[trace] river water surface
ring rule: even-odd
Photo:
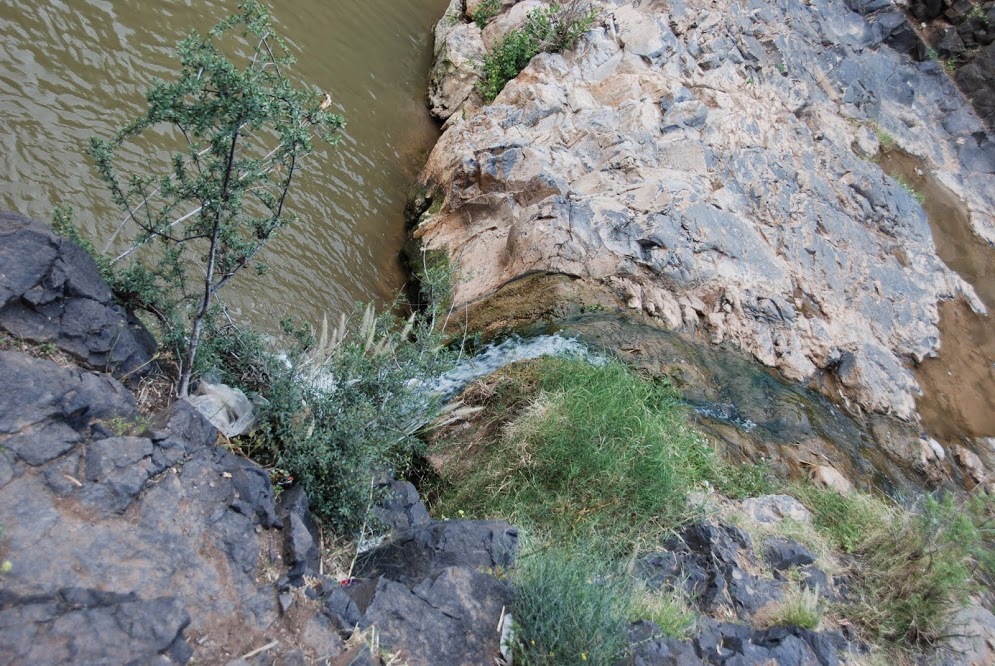
[[[298,58],[297,79],[332,94],[335,111],[346,116],[347,126],[337,149],[319,145],[291,194],[290,208],[300,216],[300,224],[283,231],[260,255],[271,271],[263,278],[246,271],[223,292],[236,315],[268,330],[281,316],[296,315],[315,322],[324,313],[350,309],[355,301],[389,302],[405,280],[396,257],[404,239],[402,212],[409,188],[439,133],[423,102],[431,63],[432,29],[449,0],[283,0],[270,2],[278,32],[287,39]],[[236,0],[0,0],[0,207],[48,221],[55,204],[73,204],[78,220],[100,249],[120,220],[83,152],[90,136],[108,137],[144,109],[144,91],[154,76],[168,79],[176,69],[174,45],[192,29],[204,34],[221,18],[235,11]]]

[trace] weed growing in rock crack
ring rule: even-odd
[[[595,7],[590,7],[582,0],[570,0],[566,5],[553,4],[548,7],[541,7],[528,13],[522,26],[507,33],[484,60],[481,80],[477,83],[477,88],[486,103],[493,101],[508,82],[515,78],[528,64],[535,55],[545,52],[556,53],[572,48],[583,34],[593,26],[600,11]]]
[[[899,174],[892,176],[899,186],[911,196],[921,205],[925,202],[925,196],[917,190],[915,188],[909,181]]]
[[[769,607],[760,611],[752,620],[759,626],[798,626],[813,630],[817,629],[822,620],[823,610],[818,588],[811,589],[793,583],[785,590],[785,598]]]
[[[685,639],[690,635],[699,615],[691,608],[683,592],[669,588],[651,589],[641,580],[633,585],[629,602],[629,620],[633,622],[644,620],[652,622],[657,625],[664,636],[674,639]]]
[[[897,142],[891,134],[879,126],[874,125],[873,128],[881,149],[886,151],[894,149],[897,145]]]
[[[496,16],[500,13],[501,8],[501,4],[500,0],[483,0],[472,15],[472,19],[481,30]]]

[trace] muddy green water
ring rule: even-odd
[[[295,315],[315,321],[321,314],[351,308],[356,301],[389,302],[403,284],[404,276],[396,258],[404,238],[402,213],[408,190],[439,132],[425,108],[424,97],[431,60],[432,29],[449,0],[271,0],[277,29],[296,50],[298,78],[333,94],[335,110],[346,117],[347,127],[337,148],[319,147],[293,191],[290,207],[302,220],[268,245],[261,258],[272,270],[263,278],[244,272],[223,297],[238,317],[267,329],[282,316]],[[56,204],[72,204],[84,229],[97,239],[100,249],[119,220],[82,151],[91,135],[107,137],[143,109],[143,92],[153,77],[168,78],[174,70],[173,48],[191,28],[203,33],[237,6],[235,0],[0,0],[0,206],[48,221]]]

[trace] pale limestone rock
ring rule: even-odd
[[[486,55],[480,29],[473,23],[463,23],[462,0],[453,0],[435,29],[434,64],[430,75],[429,92],[429,104],[432,114],[444,121],[458,111],[475,93],[475,86],[479,78],[478,70]]]
[[[985,483],[988,477],[988,472],[984,464],[979,456],[962,445],[958,444],[953,447],[954,456],[965,474],[976,484],[981,485]]]
[[[787,495],[766,495],[752,498],[748,498],[737,503],[737,508],[745,513],[756,523],[760,525],[770,525],[779,523],[785,519],[804,524],[811,524],[812,516],[809,510],[795,498]]]
[[[806,381],[820,372],[837,373],[843,400],[867,410],[913,419],[918,388],[908,362],[935,355],[939,346],[937,301],[961,296],[981,308],[975,292],[937,258],[928,223],[920,206],[866,157],[877,153],[873,124],[886,129],[900,145],[916,153],[968,204],[975,227],[995,218],[995,175],[962,165],[957,150],[976,135],[949,136],[939,109],[962,103],[947,80],[929,77],[883,45],[865,20],[840,3],[811,8],[803,4],[774,5],[759,0],[713,5],[703,0],[653,2],[603,2],[599,22],[570,53],[539,55],[487,108],[457,100],[438,107],[466,109],[466,119],[447,128],[421,174],[421,183],[445,194],[445,206],[420,224],[413,235],[431,248],[445,248],[466,271],[454,294],[457,303],[475,303],[526,272],[561,273],[603,289],[669,328],[704,326],[713,339],[739,348],[793,380]],[[520,1],[487,27],[487,44],[518,23],[532,4]],[[458,90],[472,90],[468,69],[452,74]]]
[[[947,659],[947,663],[963,666],[986,666],[995,663],[995,616],[978,602],[959,611],[956,615],[952,624],[951,637],[948,642],[950,656]]]
[[[812,481],[834,491],[845,494],[852,490],[852,484],[846,477],[834,468],[827,465],[813,467],[811,475]]]

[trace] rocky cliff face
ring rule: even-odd
[[[930,47],[919,51],[920,58],[932,56],[943,59],[949,70],[953,70],[956,83],[969,99],[981,118],[991,127],[995,127],[995,2],[979,0],[914,0],[908,4],[911,14],[922,23]]]
[[[515,4],[483,31],[462,19],[456,0],[437,31],[437,62],[431,95],[434,111],[449,121],[420,178],[427,194],[413,235],[428,249],[445,249],[459,270],[455,302],[480,306],[498,290],[526,276],[568,276],[577,291],[600,292],[653,319],[660,327],[704,330],[713,342],[729,342],[797,381],[832,373],[844,397],[872,410],[913,418],[918,388],[908,363],[936,354],[939,345],[937,302],[960,297],[983,309],[972,289],[937,258],[926,216],[912,194],[882,172],[875,160],[883,141],[915,155],[964,201],[977,236],[995,240],[995,144],[936,61],[917,62],[887,45],[910,34],[903,13],[882,1],[854,12],[844,1],[715,3],[689,0],[602,3],[600,22],[571,53],[538,56],[489,106],[482,106],[472,86],[472,64],[538,0]]]
[[[191,405],[178,401],[156,416],[141,412],[130,389],[102,369],[128,374],[149,362],[155,343],[132,315],[116,305],[90,256],[36,221],[0,211],[0,560],[12,563],[0,573],[0,660],[5,664],[117,664],[226,663],[240,665],[328,663],[333,665],[382,663],[363,633],[375,624],[381,642],[413,664],[491,664],[499,651],[498,623],[510,601],[507,585],[481,571],[513,564],[518,533],[504,521],[432,521],[412,485],[396,482],[379,515],[392,530],[380,547],[367,553],[343,581],[323,573],[320,533],[310,515],[304,489],[295,486],[278,495],[265,469],[224,447],[215,428]],[[27,340],[41,341],[66,353],[48,361]]]

